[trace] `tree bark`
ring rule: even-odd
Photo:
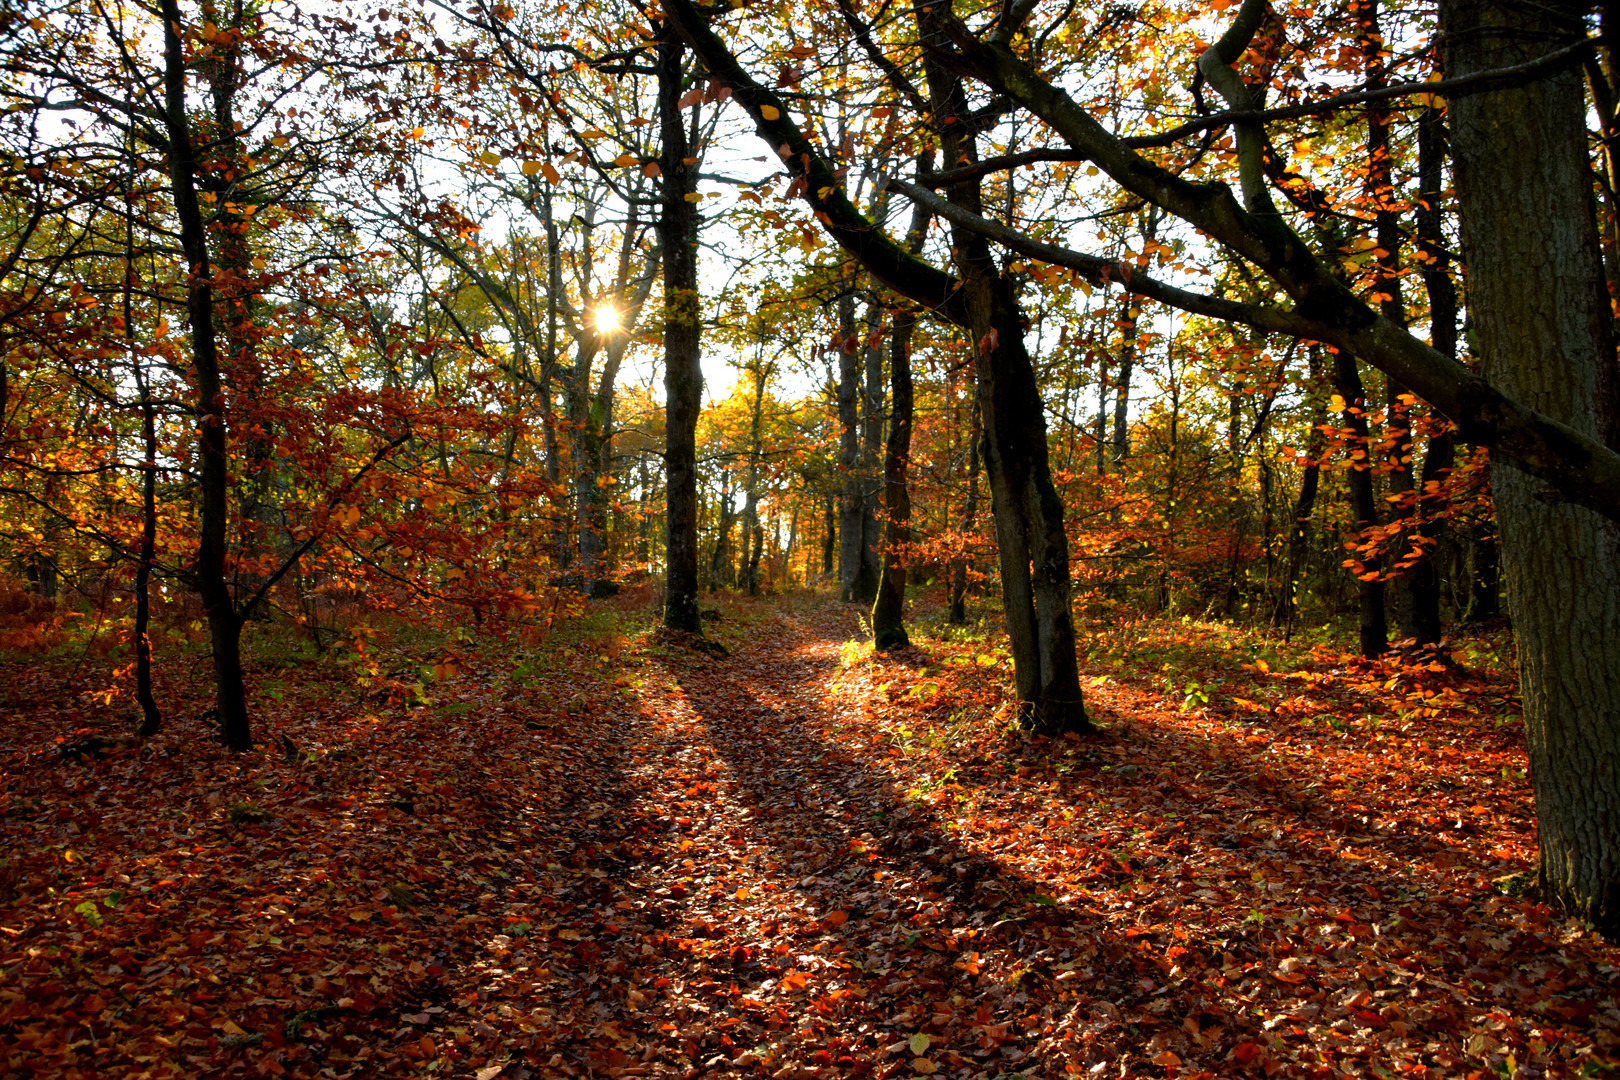
[[[980,418],[981,410],[977,381],[973,380],[971,392],[968,434],[967,493],[963,507],[961,531],[964,545],[969,544],[976,522],[979,499],[980,448],[982,435]],[[965,598],[970,560],[965,551],[953,561],[948,621],[954,625],[966,624]]]
[[[1614,446],[1615,343],[1589,184],[1585,99],[1578,72],[1568,71],[1525,86],[1462,96],[1450,102],[1455,179],[1470,286],[1469,303],[1487,378],[1505,393],[1594,440]],[[1509,604],[1518,640],[1521,687],[1540,841],[1540,882],[1545,896],[1610,933],[1620,930],[1620,527],[1590,510],[1543,497],[1546,485],[1493,455],[1492,483]],[[1585,6],[1566,3],[1537,5],[1509,0],[1441,0],[1439,8],[1447,74],[1452,78],[1541,55],[1581,37]]]
[[[692,156],[680,103],[684,46],[668,28],[657,48],[658,85],[663,187],[658,229],[664,260],[664,344],[666,407],[666,581],[664,627],[677,631],[701,634],[698,591],[696,428],[701,402],[701,336],[696,250],[697,210],[685,196],[695,189],[695,169],[685,161]]]
[[[837,389],[840,430],[839,466],[843,478],[839,517],[839,574],[841,599],[845,602],[871,603],[874,597],[876,584],[868,572],[872,563],[862,556],[865,548],[864,509],[865,483],[860,471],[862,466],[860,417],[861,377],[853,296],[840,297],[838,306],[840,339],[839,376]]]
[[[1428,298],[1431,345],[1447,358],[1456,358],[1457,290],[1449,272],[1450,255],[1445,243],[1443,220],[1445,137],[1443,115],[1432,106],[1420,116],[1418,127],[1419,169],[1419,197],[1415,217],[1417,244],[1426,254],[1422,278]],[[1455,465],[1455,434],[1448,424],[1445,431],[1431,436],[1421,471],[1422,494],[1418,504],[1420,522],[1412,534],[1427,556],[1408,571],[1411,606],[1409,623],[1403,626],[1403,633],[1421,644],[1437,643],[1442,636],[1441,605],[1441,578],[1435,554],[1445,526],[1435,520],[1443,502],[1437,491]]]
[[[1043,734],[1091,731],[1080,691],[1070,593],[1069,560],[1062,502],[1051,479],[1044,409],[1024,337],[1024,321],[1009,278],[999,270],[984,236],[953,224],[952,237],[962,288],[966,327],[972,338],[976,371],[982,395],[985,465],[990,484],[1005,614],[1018,697],[1027,725]],[[976,142],[963,121],[969,110],[962,82],[934,58],[925,59],[925,76],[943,160],[970,164],[977,160]],[[948,200],[976,215],[982,214],[982,194],[977,178],[949,185]],[[924,39],[940,35],[942,11],[921,8],[918,27]]]
[[[752,372],[754,379],[754,398],[751,410],[750,443],[750,456],[746,481],[743,531],[745,560],[741,568],[739,585],[751,596],[757,595],[759,590],[759,568],[763,542],[763,532],[758,515],[763,447],[763,400],[766,382],[764,370],[757,359]]]
[[[1335,384],[1346,405],[1345,424],[1351,431],[1361,457],[1350,462],[1348,481],[1359,541],[1365,542],[1369,531],[1379,525],[1377,499],[1373,481],[1372,449],[1366,412],[1365,392],[1355,357],[1341,350],[1334,357]],[[1370,553],[1361,558],[1364,570],[1357,583],[1359,614],[1359,649],[1364,657],[1378,657],[1386,651],[1388,634],[1384,583],[1379,576],[1382,560],[1378,554]]]
[[[721,471],[721,488],[718,508],[719,514],[715,543],[710,557],[708,586],[711,593],[718,591],[726,576],[725,572],[730,560],[730,532],[735,519],[733,495],[730,486],[730,472],[728,467],[723,465]]]
[[[165,48],[165,128],[170,142],[169,171],[182,248],[188,265],[187,307],[191,328],[193,369],[195,373],[201,513],[196,575],[212,643],[216,698],[222,741],[233,750],[244,751],[253,748],[240,655],[241,618],[235,608],[226,574],[229,507],[229,468],[222,375],[215,331],[212,277],[205,228],[196,189],[198,164],[192,142],[186,105],[186,67],[177,0],[162,0]]]
[[[1320,349],[1313,346],[1309,353],[1312,404],[1311,427],[1305,452],[1306,458],[1299,491],[1293,506],[1290,520],[1287,562],[1281,595],[1275,619],[1284,625],[1285,638],[1290,634],[1296,612],[1302,572],[1309,541],[1311,523],[1319,491],[1321,459],[1325,451],[1325,437],[1320,429],[1328,422],[1322,398]]]
[[[878,517],[885,500],[884,464],[884,418],[885,394],[882,339],[884,311],[882,305],[874,298],[868,305],[865,320],[865,335],[862,341],[864,356],[861,403],[861,460],[862,492],[861,521],[862,538],[861,555],[861,582],[870,584],[870,593],[861,595],[862,601],[873,602],[876,597],[884,559],[881,551],[883,530]]]
[[[874,646],[879,649],[907,648],[909,639],[904,623],[906,572],[904,549],[910,540],[909,518],[911,509],[908,482],[914,402],[910,357],[911,343],[918,315],[908,310],[895,316],[890,338],[890,421],[884,461],[884,504],[887,515],[887,529],[883,550],[883,565],[872,615]]]
[[[1126,314],[1116,383],[1112,438],[1112,456],[1116,472],[1122,470],[1130,451],[1128,423],[1128,411],[1134,368],[1140,334],[1140,302],[1136,297],[1127,296]],[[1148,243],[1156,240],[1159,215],[1155,207],[1147,211],[1143,226],[1143,237]]]

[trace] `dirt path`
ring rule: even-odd
[[[839,647],[858,628],[849,616],[794,617],[777,613],[748,633],[749,645],[722,662],[676,654],[660,666],[664,684],[644,690],[625,772],[639,792],[631,813],[660,855],[635,861],[615,876],[619,891],[652,934],[623,1001],[637,1038],[591,1062],[598,1066],[717,1073],[767,1071],[778,1077],[864,1074],[1061,1075],[1061,1065],[1041,1068],[1042,1038],[1054,1033],[1068,984],[1116,1001],[1160,989],[1128,964],[1117,970],[1101,959],[1087,920],[1057,904],[1043,887],[965,848],[889,770],[877,765],[891,750],[881,731],[859,722],[851,688],[840,681]]]

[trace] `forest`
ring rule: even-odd
[[[1554,0],[914,0],[596,0],[571,6],[484,0],[8,0],[0,12],[0,1080],[201,1077],[943,1077],[1588,1078],[1620,1070],[1620,25],[1608,7]]]

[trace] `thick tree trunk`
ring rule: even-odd
[[[1585,97],[1577,71],[1565,71],[1529,85],[1462,96],[1450,102],[1455,178],[1470,285],[1469,303],[1487,378],[1508,395],[1613,447],[1615,345],[1589,185]],[[1538,822],[1541,885],[1546,896],[1609,932],[1620,930],[1620,527],[1590,510],[1543,497],[1546,486],[1496,456],[1491,475],[1509,603],[1517,636],[1522,695]],[[1512,3],[1501,0],[1440,0],[1447,75],[1453,78],[1530,59],[1582,37],[1585,5]]]
[[[1024,342],[1024,321],[1009,278],[1000,271],[983,236],[956,224],[952,237],[982,399],[986,472],[990,482],[1005,614],[1018,697],[1030,727],[1044,734],[1091,731],[1080,690],[1071,604],[1069,562],[1063,507],[1050,474],[1045,417],[1033,366]],[[978,159],[974,139],[963,123],[969,107],[960,79],[932,59],[924,62],[927,82],[944,161],[970,163]],[[949,201],[976,215],[982,214],[982,195],[977,179],[949,185]],[[941,34],[938,10],[921,9],[918,16],[923,37]]]
[[[192,144],[186,107],[186,64],[181,36],[182,26],[177,0],[163,0],[165,51],[165,125],[170,144],[170,178],[183,251],[188,265],[187,309],[190,321],[197,404],[201,515],[196,577],[212,640],[217,709],[223,742],[234,751],[252,749],[240,653],[241,620],[235,608],[226,574],[229,503],[229,466],[226,437],[225,400],[214,323],[212,279],[205,228],[196,189],[198,164]]]
[[[672,630],[701,634],[698,592],[697,480],[695,442],[701,395],[699,299],[696,252],[697,211],[686,195],[695,189],[695,168],[686,162],[692,155],[680,103],[684,47],[670,30],[658,46],[658,83],[663,186],[659,233],[664,262],[664,347],[666,402],[666,582],[664,626]]]

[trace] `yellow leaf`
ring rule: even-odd
[[[915,1057],[921,1057],[929,1049],[932,1040],[927,1034],[917,1033],[910,1037],[908,1044],[912,1052]]]
[[[289,140],[284,136],[277,135],[270,140],[273,146],[285,148],[289,144]]]
[[[686,201],[693,202],[698,202],[702,200],[703,195],[699,193],[686,193],[684,197]]]
[[[636,163],[637,159],[634,155],[627,153],[619,155],[615,160],[615,165],[622,167],[628,167]]]
[[[409,137],[413,139],[421,139],[425,133],[425,127],[418,126],[409,132]]]
[[[1263,659],[1257,659],[1255,667],[1262,673],[1269,673],[1269,664]]]
[[[254,257],[252,260],[252,264],[255,269],[262,270],[266,268],[266,260],[262,257]]]
[[[539,173],[542,168],[542,164],[537,161],[524,161],[521,166],[522,173],[526,176],[533,176]]]
[[[38,17],[29,19],[29,26],[36,31],[43,31],[48,25],[47,21]]]
[[[922,1057],[915,1057],[911,1063],[914,1071],[919,1074],[926,1075],[935,1073],[939,1067],[932,1060]]]
[[[479,155],[479,160],[484,163],[491,166],[498,165],[502,159],[501,155],[493,151],[486,151]]]
[[[763,118],[768,121],[776,121],[781,115],[779,110],[773,106],[769,105],[760,105],[760,113]]]
[[[373,914],[370,910],[362,908],[355,908],[348,912],[349,919],[353,921],[360,922],[369,920]]]
[[[1347,404],[1344,398],[1339,394],[1333,394],[1330,399],[1330,410],[1338,412],[1343,412],[1347,409]]]

